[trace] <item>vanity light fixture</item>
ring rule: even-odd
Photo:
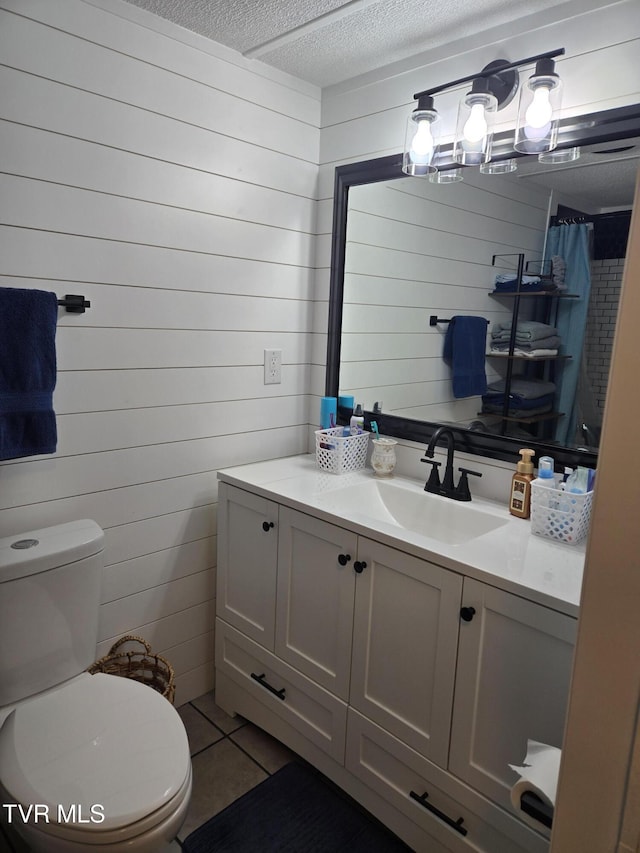
[[[453,147],[453,160],[462,165],[487,165],[491,160],[493,129],[496,112],[510,104],[518,88],[518,67],[535,64],[535,72],[528,80],[526,90],[521,91],[520,106],[522,121],[518,121],[514,148],[521,153],[538,153],[548,151],[556,146],[558,109],[562,82],[555,71],[554,57],[564,54],[564,48],[512,62],[500,59],[488,64],[479,72],[415,94],[417,106],[408,118],[403,157],[402,172],[414,176],[432,176],[437,170],[435,163],[438,147],[435,124],[440,120],[434,105],[434,95],[472,81],[471,89],[463,97],[459,105],[455,139]],[[509,169],[483,170],[490,174],[513,170]],[[429,178],[438,184],[448,182]]]
[[[408,175],[421,176],[436,172],[436,168],[433,162],[437,149],[437,141],[438,137],[436,125],[440,118],[433,106],[433,98],[429,94],[418,97],[418,105],[408,118],[405,139],[402,170]]]
[[[441,170],[435,170],[429,174],[429,179],[432,183],[443,184],[450,184],[459,182],[463,180],[462,170],[458,167],[453,169]]]
[[[509,159],[494,161],[480,164],[479,171],[483,174],[505,174],[513,172],[517,170],[517,161],[514,157]]]
[[[536,61],[535,72],[521,89],[514,149],[526,154],[537,154],[554,150],[557,144],[558,114],[561,103],[562,83],[555,69],[555,61],[549,57]]]
[[[471,91],[464,96],[459,105],[457,126],[454,147],[454,159],[463,165],[477,165],[490,161],[495,115],[498,108],[498,99],[490,92],[487,78],[480,77],[474,80]]]
[[[471,90],[460,100],[453,156],[456,161],[464,165],[479,165],[490,161],[494,126],[496,112],[509,104],[517,91],[518,83],[518,72],[505,60],[496,60],[483,68],[481,74],[474,79]]]
[[[558,149],[547,152],[543,152],[538,155],[539,162],[549,164],[558,164],[572,162],[580,158],[580,147],[570,147],[572,148]]]

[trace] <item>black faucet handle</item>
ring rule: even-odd
[[[481,477],[482,473],[461,467],[458,469],[461,474],[461,476],[455,491],[455,499],[461,501],[471,501],[471,495],[468,482],[468,475],[472,475],[477,477]]]
[[[426,462],[432,465],[432,469],[424,488],[425,491],[438,494],[440,491],[441,487],[438,470],[441,464],[439,461],[425,458],[420,461]]]
[[[472,475],[478,477],[482,477],[482,473],[461,467],[457,470],[462,473],[460,474]]]

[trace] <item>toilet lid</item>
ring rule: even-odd
[[[149,687],[129,679],[99,673],[94,675],[84,675],[58,689],[20,704],[9,716],[0,730],[0,762],[3,789],[19,803],[47,805],[50,822],[69,821],[70,807],[75,805],[74,820],[81,814],[83,828],[100,831],[125,826],[141,819],[166,803],[179,792],[189,773],[190,757],[186,732],[178,713],[166,699]],[[63,807],[66,817],[60,815],[59,806]]]

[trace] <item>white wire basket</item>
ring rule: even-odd
[[[316,463],[319,468],[335,474],[341,474],[362,469],[365,467],[370,432],[365,432],[358,435],[343,436],[344,427],[338,427],[315,431],[316,443]]]
[[[572,545],[578,544],[588,533],[591,514],[593,491],[582,494],[577,494],[532,483],[531,488],[531,529],[534,534]]]

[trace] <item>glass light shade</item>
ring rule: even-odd
[[[493,136],[493,129],[498,103],[497,99],[488,89],[486,80],[480,78],[474,81],[472,89],[460,102],[459,107],[453,155],[454,160],[464,165],[478,165],[489,161],[491,157],[491,151]]]
[[[517,162],[515,158],[509,158],[511,159],[490,162],[481,164],[479,168],[479,171],[484,174],[504,174],[513,172],[517,170]]]
[[[562,95],[562,82],[554,70],[555,64],[552,60],[540,60],[536,65],[536,72],[521,89],[514,147],[517,151],[528,154],[542,153],[553,150],[557,145],[558,117]]]
[[[455,168],[457,169],[450,169],[439,171],[439,170],[429,174],[429,179],[432,183],[441,184],[450,184],[459,182],[463,180],[462,169]]]
[[[403,158],[402,171],[410,176],[424,176],[435,172],[436,168],[433,162],[438,147],[438,131],[437,124],[439,117],[437,111],[433,109],[433,99],[429,97],[419,99],[418,108],[412,112],[407,121]]]
[[[560,164],[574,161],[580,158],[580,147],[571,147],[573,148],[561,149],[557,149],[553,151],[540,153],[538,157],[539,162],[550,164]]]

